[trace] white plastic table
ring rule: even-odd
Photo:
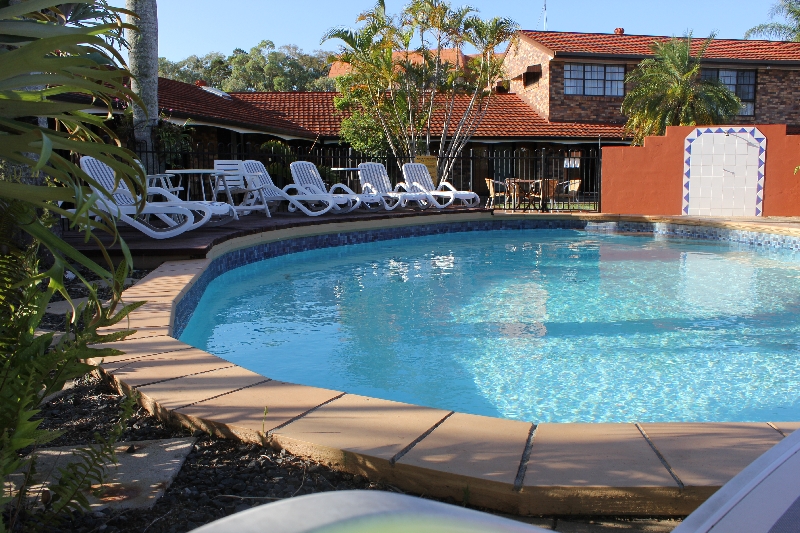
[[[206,200],[203,178],[206,175],[208,178],[210,186],[213,192],[214,187],[211,181],[211,176],[223,176],[228,172],[215,169],[181,169],[179,170],[167,170],[166,173],[179,176],[186,175],[188,180],[193,176],[198,176],[200,180],[202,200]],[[234,207],[234,218],[238,220],[238,215],[228,185],[227,180],[222,179],[228,201],[228,203]],[[186,200],[189,201],[190,188],[187,182],[186,193]]]

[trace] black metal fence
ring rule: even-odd
[[[525,150],[496,150],[486,147],[465,150],[454,162],[449,180],[458,190],[473,190],[486,202],[493,188],[495,194],[494,207],[526,210],[545,210],[598,211],[600,199],[600,152],[596,149],[577,148]],[[212,168],[216,159],[259,160],[264,164],[276,185],[282,187],[293,182],[288,166],[294,161],[310,161],[318,167],[323,178],[328,184],[343,183],[358,193],[359,183],[357,171],[335,169],[353,169],[363,162],[378,162],[384,164],[394,185],[403,180],[400,166],[393,154],[369,155],[342,146],[309,148],[301,146],[236,144],[215,144],[205,145],[184,145],[162,147],[149,152],[142,149],[135,150],[150,169],[156,169],[160,172],[173,169]]]

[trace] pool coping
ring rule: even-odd
[[[262,245],[316,237],[356,235],[399,228],[406,232],[431,224],[430,217],[412,217],[298,226],[230,239],[213,247],[205,259],[166,262],[124,293],[125,301],[149,301],[131,314],[128,322],[109,329],[136,328],[138,333],[113,345],[127,353],[99,361],[104,376],[122,391],[137,390],[141,405],[161,418],[223,436],[270,445],[329,464],[334,468],[385,482],[405,491],[519,515],[589,515],[686,516],[744,467],[796,428],[800,423],[705,423],[537,424],[451,412],[271,380],[172,338],[178,305],[214,261],[228,253]],[[451,214],[433,224],[526,223],[576,223],[591,225],[593,231],[626,232],[655,232],[678,236],[711,238],[800,250],[800,220],[737,220],[585,214],[529,214],[476,212]]]

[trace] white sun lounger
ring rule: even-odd
[[[313,163],[302,161],[295,161],[290,164],[290,171],[297,188],[305,193],[316,195],[329,195],[333,204],[333,212],[339,214],[348,213],[359,207],[361,203],[361,197],[342,183],[334,184],[328,191],[316,167]]]
[[[123,181],[116,182],[113,169],[101,161],[89,156],[82,156],[80,162],[81,169],[94,179],[106,192],[111,194],[112,201],[95,187],[92,188],[103,196],[95,205],[95,209],[100,209],[153,238],[160,239],[170,238],[208,223],[214,217],[218,218],[217,223],[225,223],[233,219],[234,209],[227,203],[199,201],[184,201],[161,187],[148,187],[148,194],[163,196],[168,201],[145,201],[143,210],[137,210],[137,200]],[[146,215],[152,215],[162,221],[166,227],[158,227],[150,223]]]
[[[422,205],[427,199],[427,195],[419,192],[408,192],[402,183],[393,188],[387,171],[382,163],[359,163],[359,178],[362,189],[362,204],[371,209],[374,204],[388,211],[400,207],[405,207],[409,201],[416,201]]]
[[[466,207],[477,207],[480,203],[480,198],[476,193],[469,191],[459,191],[446,181],[442,181],[438,188],[434,186],[433,181],[426,166],[419,163],[407,163],[403,165],[403,174],[405,182],[408,186],[411,192],[426,192],[430,195],[428,199],[436,208],[443,208],[448,206],[458,199]],[[442,205],[442,201],[447,202]]]
[[[277,204],[283,201],[288,202],[288,208],[291,213],[298,210],[309,216],[318,216],[328,212],[335,206],[329,194],[312,194],[299,188],[293,184],[288,185],[281,189],[275,185],[265,166],[260,161],[254,160],[239,161],[240,169],[246,180],[248,193],[240,206],[246,207],[262,205],[267,206],[266,213],[270,216],[269,203]]]

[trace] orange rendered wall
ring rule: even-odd
[[[643,147],[603,147],[601,200],[603,213],[612,214],[651,215],[681,215],[684,165],[684,139],[696,128],[690,126],[668,127],[665,137],[647,137]],[[794,175],[794,168],[800,165],[800,136],[786,134],[786,125],[756,125],[767,138],[767,148],[764,184],[763,216],[800,216],[800,174]]]

